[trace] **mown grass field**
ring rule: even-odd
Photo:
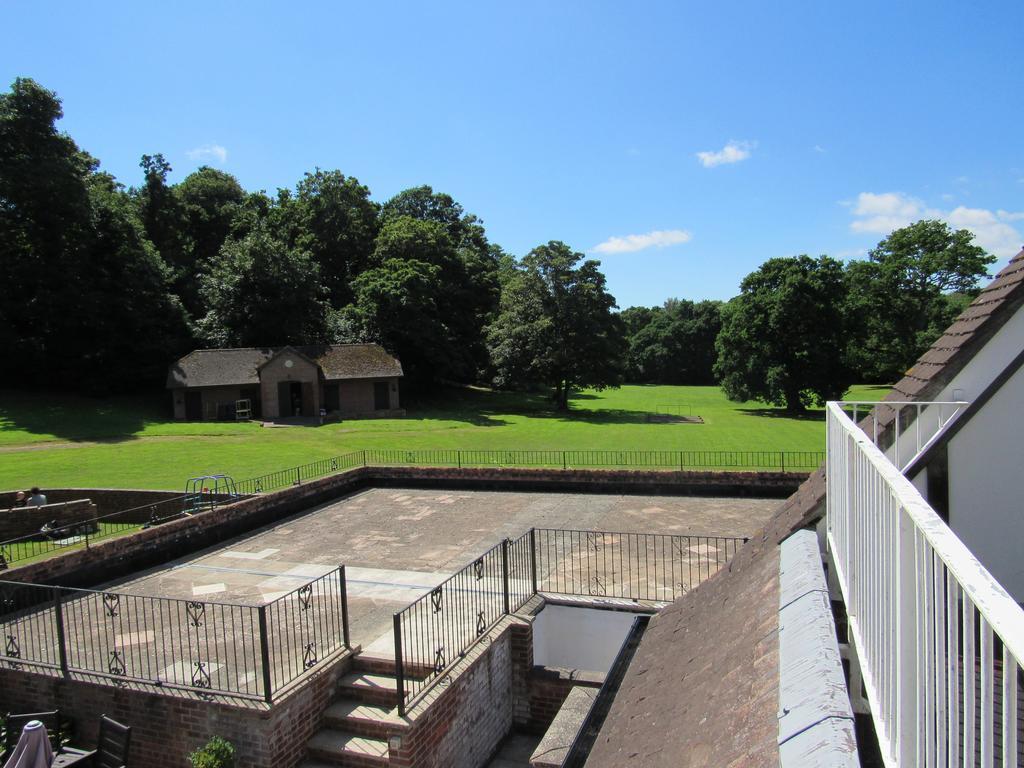
[[[122,487],[182,489],[188,476],[225,472],[241,479],[351,451],[365,449],[729,450],[807,451],[824,449],[823,411],[812,411],[799,419],[758,403],[730,403],[717,387],[626,386],[611,390],[582,392],[572,399],[570,413],[557,413],[544,396],[493,392],[480,389],[454,389],[408,407],[408,417],[401,419],[348,421],[321,427],[264,428],[254,423],[181,423],[169,419],[163,398],[126,397],[98,400],[61,395],[0,391],[0,490],[27,487]],[[667,405],[679,406],[704,420],[703,424],[649,423],[648,415]],[[877,400],[889,390],[883,386],[858,386],[847,395],[848,399]]]

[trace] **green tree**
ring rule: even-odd
[[[64,348],[54,356],[68,380],[79,380],[87,390],[94,392],[130,389],[142,383],[155,383],[162,379],[169,360],[183,352],[191,339],[185,313],[179,301],[171,292],[171,272],[148,239],[130,196],[107,174],[94,174],[88,182],[92,215],[90,235],[80,252],[83,268],[78,281],[78,297],[69,311],[70,321],[57,343]]]
[[[146,235],[164,261],[172,270],[172,291],[181,298],[190,293],[189,298],[194,298],[195,290],[189,291],[195,271],[192,240],[189,235],[189,225],[184,206],[176,189],[167,183],[167,175],[173,170],[162,154],[143,155],[139,165],[144,171],[144,185],[135,192],[139,213]],[[183,299],[190,308],[194,308],[194,302]]]
[[[803,255],[797,257],[770,259],[743,280],[740,295],[724,306],[722,328],[716,343],[718,356],[713,370],[727,396],[738,401],[753,399],[775,405],[783,405],[792,413],[800,413],[809,405],[840,398],[852,382],[852,373],[846,365],[844,352],[847,335],[844,311],[846,288],[842,263],[825,256],[816,259]]]
[[[445,226],[439,222],[399,216],[385,221],[377,237],[370,267],[353,280],[355,313],[344,316],[357,318],[362,337],[378,340],[401,359],[408,378],[421,385],[440,379],[468,380],[474,376],[474,362],[470,346],[474,341],[460,316],[464,310],[457,299],[468,280],[463,264]],[[481,334],[478,327],[472,333]]]
[[[321,285],[319,267],[308,252],[289,247],[271,233],[265,225],[261,225],[239,240],[228,240],[200,277],[200,291],[208,311],[197,327],[201,336],[213,346],[272,346],[316,343],[328,340],[328,309],[325,291]]]
[[[554,389],[553,399],[558,410],[567,410],[571,390],[584,387],[602,388],[621,384],[624,364],[625,344],[622,319],[614,312],[615,300],[607,291],[604,275],[599,270],[599,261],[587,260],[561,242],[553,241],[532,250],[509,277],[502,289],[499,315],[486,332],[496,372],[495,383],[502,388],[546,384]]]
[[[440,225],[447,234],[447,245],[438,251],[438,257],[425,259],[441,267],[445,301],[439,305],[454,342],[461,348],[456,367],[446,373],[446,377],[464,381],[478,380],[490,364],[483,329],[492,321],[497,310],[500,291],[499,274],[504,253],[500,248],[489,243],[482,223],[475,215],[465,213],[463,207],[447,194],[434,191],[429,185],[403,190],[381,207],[382,230],[375,250],[380,253],[384,236],[398,220],[408,219]]]
[[[308,252],[318,265],[331,305],[337,308],[351,303],[353,299],[352,280],[368,267],[378,229],[378,206],[369,199],[369,189],[353,177],[347,177],[339,171],[324,171],[317,169],[298,184],[295,194],[283,193],[278,197],[278,211],[274,218],[279,235],[289,246]]]
[[[56,123],[63,115],[58,96],[30,79],[17,78],[8,93],[0,94],[0,281],[5,298],[0,304],[0,323],[4,328],[5,347],[1,358],[16,369],[18,380],[33,383],[33,379],[50,380],[51,344],[59,338],[78,293],[77,279],[80,274],[80,249],[88,237],[90,225],[90,203],[87,180],[96,163],[69,136],[57,130]]]
[[[721,327],[721,302],[707,301],[696,303],[687,300],[669,299],[663,307],[647,308],[631,308],[623,313],[629,347],[627,362],[627,378],[631,381],[646,383],[701,385],[714,383],[713,367],[716,357],[715,342]]]
[[[979,279],[988,275],[986,269],[996,258],[972,243],[973,234],[966,230],[952,230],[943,221],[923,220],[892,233],[870,252],[868,261],[854,261],[847,268],[850,288],[848,303],[852,335],[848,350],[850,364],[864,380],[886,382],[895,381],[929,348],[977,292]]]

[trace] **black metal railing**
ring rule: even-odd
[[[344,565],[267,603],[256,605],[181,599],[0,581],[0,631],[3,637],[0,660],[7,667],[81,675],[117,684],[132,684],[271,701],[275,695],[332,654],[350,647]]]
[[[520,608],[532,594],[529,588],[529,574],[521,571],[528,563],[523,561],[521,538],[517,545],[506,538],[398,613],[394,614],[393,620],[399,711],[404,714],[409,703],[422,695],[483,636],[503,617]],[[512,589],[512,580],[524,578],[527,585]],[[512,567],[513,559],[519,570],[513,575]]]
[[[402,715],[431,689],[503,617],[514,612],[539,593],[663,602],[672,601],[714,574],[730,560],[747,538],[733,537],[648,534],[533,528],[515,539],[505,539],[394,616],[393,625],[399,710]]]
[[[537,591],[578,596],[605,597],[664,602],[673,601],[717,572],[745,542],[746,538],[693,535],[677,535],[553,529],[534,529],[537,555]]]
[[[369,449],[364,452],[364,464],[370,466],[444,466],[462,468],[499,467],[578,468],[606,468],[621,467],[677,470],[722,469],[774,470],[786,472],[801,472],[815,470],[825,459],[825,451],[730,451],[724,450],[692,451],[592,450],[393,450]]]
[[[184,516],[188,496],[183,495],[87,519],[47,528],[34,533],[0,542],[0,571],[16,563],[21,564],[56,553],[68,551],[78,548],[87,548],[93,543],[138,530],[145,526],[160,524]],[[206,506],[213,508],[221,500],[211,499]]]
[[[241,481],[236,486],[239,493],[246,495],[271,491],[279,488],[301,484],[306,481],[323,477],[357,467],[366,465],[366,451],[354,451],[346,454],[318,460],[301,465],[269,473]]]

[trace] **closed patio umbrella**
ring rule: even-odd
[[[39,720],[32,720],[26,724],[16,746],[7,762],[5,763],[4,768],[49,768],[53,762],[53,753],[45,726]]]

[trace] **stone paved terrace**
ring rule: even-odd
[[[678,534],[749,536],[761,527],[780,503],[775,499],[644,496],[392,489],[366,489],[221,545],[104,587],[124,594],[179,598],[181,616],[170,623],[187,627],[182,645],[189,644],[187,601],[258,605],[272,601],[346,564],[352,642],[377,655],[393,655],[392,616],[505,537],[517,537],[531,527]],[[146,613],[150,607],[134,608],[130,598],[119,605],[121,628],[111,629],[108,621],[77,621],[79,632],[69,639],[77,654],[96,655],[89,668],[105,669],[112,646],[122,649],[130,668],[146,667],[149,656],[159,657],[161,662],[141,676],[151,680],[155,675],[187,686],[192,676],[188,652],[177,655],[174,648],[155,648],[162,640],[126,621],[129,612]],[[233,632],[216,631],[217,656],[228,663],[211,665],[215,683],[238,683],[233,665],[252,679],[256,665],[245,656],[253,651],[253,612],[212,608],[204,620],[212,626],[217,611],[237,618],[220,624],[235,627]],[[301,649],[279,649],[299,668],[280,671],[289,678],[301,671]],[[74,600],[65,607],[65,616],[74,616],[86,600]],[[102,615],[106,606],[94,596],[91,614]]]

